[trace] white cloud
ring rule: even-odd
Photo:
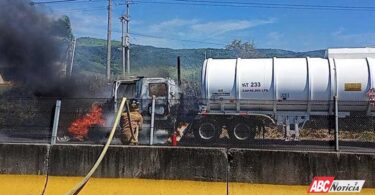
[[[174,19],[173,19],[171,20],[164,21],[158,24],[151,25],[150,27],[150,31],[155,32],[160,32],[164,30],[172,29],[178,27],[186,27],[189,25],[195,24],[199,21],[194,19],[192,20]]]
[[[177,48],[181,47],[181,44],[173,40],[166,39],[162,39],[149,37],[139,37],[141,36],[134,37],[134,35],[131,39],[131,42],[135,44],[141,45],[145,45],[161,47],[168,48]]]
[[[241,20],[206,21],[195,19],[186,19],[174,18],[176,19],[167,20],[151,24],[145,21],[131,21],[131,33],[135,33],[131,37],[133,43],[140,44],[164,47],[177,48],[208,47],[220,47],[220,44],[224,45],[241,34],[248,34],[250,29],[263,25],[274,23],[277,20],[273,18],[265,19]],[[107,15],[102,13],[102,14],[83,12],[78,11],[73,13],[67,13],[71,20],[73,32],[76,37],[81,37],[86,36],[106,39],[107,31]],[[120,22],[115,19],[112,22],[112,39],[121,40],[121,27]],[[137,34],[141,34],[155,36],[154,38],[134,35]],[[199,42],[182,42],[181,39],[186,40],[194,40]],[[60,10],[55,14],[59,15],[66,13],[66,12]],[[204,43],[205,42],[219,43],[214,45]],[[155,37],[166,37],[164,38],[155,38]]]
[[[232,20],[212,21],[204,22],[194,19],[190,20],[180,19],[174,19],[161,22],[158,24],[151,25],[149,28],[149,32],[170,32],[175,31],[181,35],[186,35],[180,32],[186,32],[198,34],[209,35],[209,36],[216,35],[221,35],[230,32],[244,30],[255,27],[261,25],[270,24],[275,22],[274,18],[263,20]]]
[[[201,33],[202,34],[217,35],[221,35],[230,32],[248,29],[251,28],[261,25],[270,24],[275,22],[275,19],[269,19],[267,20],[232,20],[218,21],[202,23],[198,23],[191,26],[191,29],[195,32]]]
[[[153,24],[149,26],[144,25],[133,28],[135,32],[146,32],[142,34],[164,37],[168,38],[166,40],[151,38],[139,38],[136,43],[175,48],[198,47],[217,47],[222,44],[223,45],[241,34],[249,34],[248,30],[258,26],[274,23],[277,20],[273,18],[268,19],[240,20],[203,21],[195,19],[188,20],[176,18],[171,20],[162,21],[157,24]],[[193,40],[198,42],[185,42],[177,41],[180,39],[189,40]],[[215,43],[214,45],[202,43],[201,45],[198,41]]]
[[[362,46],[374,46],[375,44],[375,33],[370,33],[366,32],[360,33],[355,33],[349,34],[351,33],[345,33],[345,29],[342,28],[332,33],[332,35],[338,42],[339,40],[339,44],[343,46],[355,47]]]

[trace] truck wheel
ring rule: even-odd
[[[246,123],[243,121],[235,123],[229,131],[230,138],[238,141],[242,141],[251,140],[255,138],[256,134],[256,127]]]
[[[215,121],[211,120],[204,120],[202,121],[196,125],[195,124],[194,132],[194,136],[197,141],[207,143],[212,142],[216,140],[219,134],[219,128],[215,123]]]

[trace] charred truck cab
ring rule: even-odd
[[[152,108],[152,101],[153,95],[155,98],[155,122],[159,122],[160,124],[164,124],[165,128],[172,129],[176,120],[174,111],[179,107],[180,91],[174,80],[167,78],[157,78],[135,77],[128,77],[130,78],[119,80],[115,80],[113,85],[112,96],[114,103],[114,108],[117,112],[119,101],[118,103],[119,98],[126,97],[127,99],[134,100],[138,101],[140,103],[139,107],[141,112],[143,116],[146,120],[151,116]]]

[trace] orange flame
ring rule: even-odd
[[[89,128],[95,125],[99,125],[102,126],[104,125],[104,121],[101,106],[95,103],[94,102],[91,107],[90,111],[84,116],[75,120],[70,126],[68,129],[68,132],[77,139],[81,141],[83,141],[88,135]]]

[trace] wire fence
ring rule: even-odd
[[[277,107],[276,112],[272,108],[273,102],[262,104],[258,102],[241,102],[242,106],[240,112],[228,105],[224,109],[219,105],[215,105],[208,109],[206,104],[208,100],[192,99],[175,100],[155,99],[154,121],[152,125],[152,99],[135,100],[139,103],[139,112],[143,119],[138,138],[138,145],[167,145],[221,147],[232,147],[290,149],[299,149],[306,150],[317,149],[334,150],[335,140],[335,117],[333,112],[313,112],[309,115],[302,111],[303,102],[296,104],[284,102],[280,105],[295,105],[296,111],[287,111],[281,106]],[[57,143],[64,144],[78,143],[85,144],[102,144],[106,142],[114,121],[116,104],[114,100],[106,99],[73,98],[71,99],[62,99],[57,131]],[[10,99],[0,99],[0,143],[14,142],[50,143],[52,135],[56,102],[56,98],[12,98]],[[357,111],[339,110],[338,127],[338,136],[341,149],[358,147],[375,150],[375,137],[374,118],[366,108],[366,103],[361,104],[356,102],[357,107],[350,108]],[[120,140],[124,135],[124,126],[118,125],[112,144],[125,144]],[[275,114],[284,113],[302,120],[292,122],[290,116],[289,121]],[[261,115],[251,115],[251,113],[262,113],[270,117],[273,121]],[[309,105],[318,105],[318,102],[310,102]],[[293,139],[288,139],[290,131]],[[348,106],[349,103],[338,104]],[[123,119],[127,117],[124,111]],[[248,109],[242,111],[242,107]]]

